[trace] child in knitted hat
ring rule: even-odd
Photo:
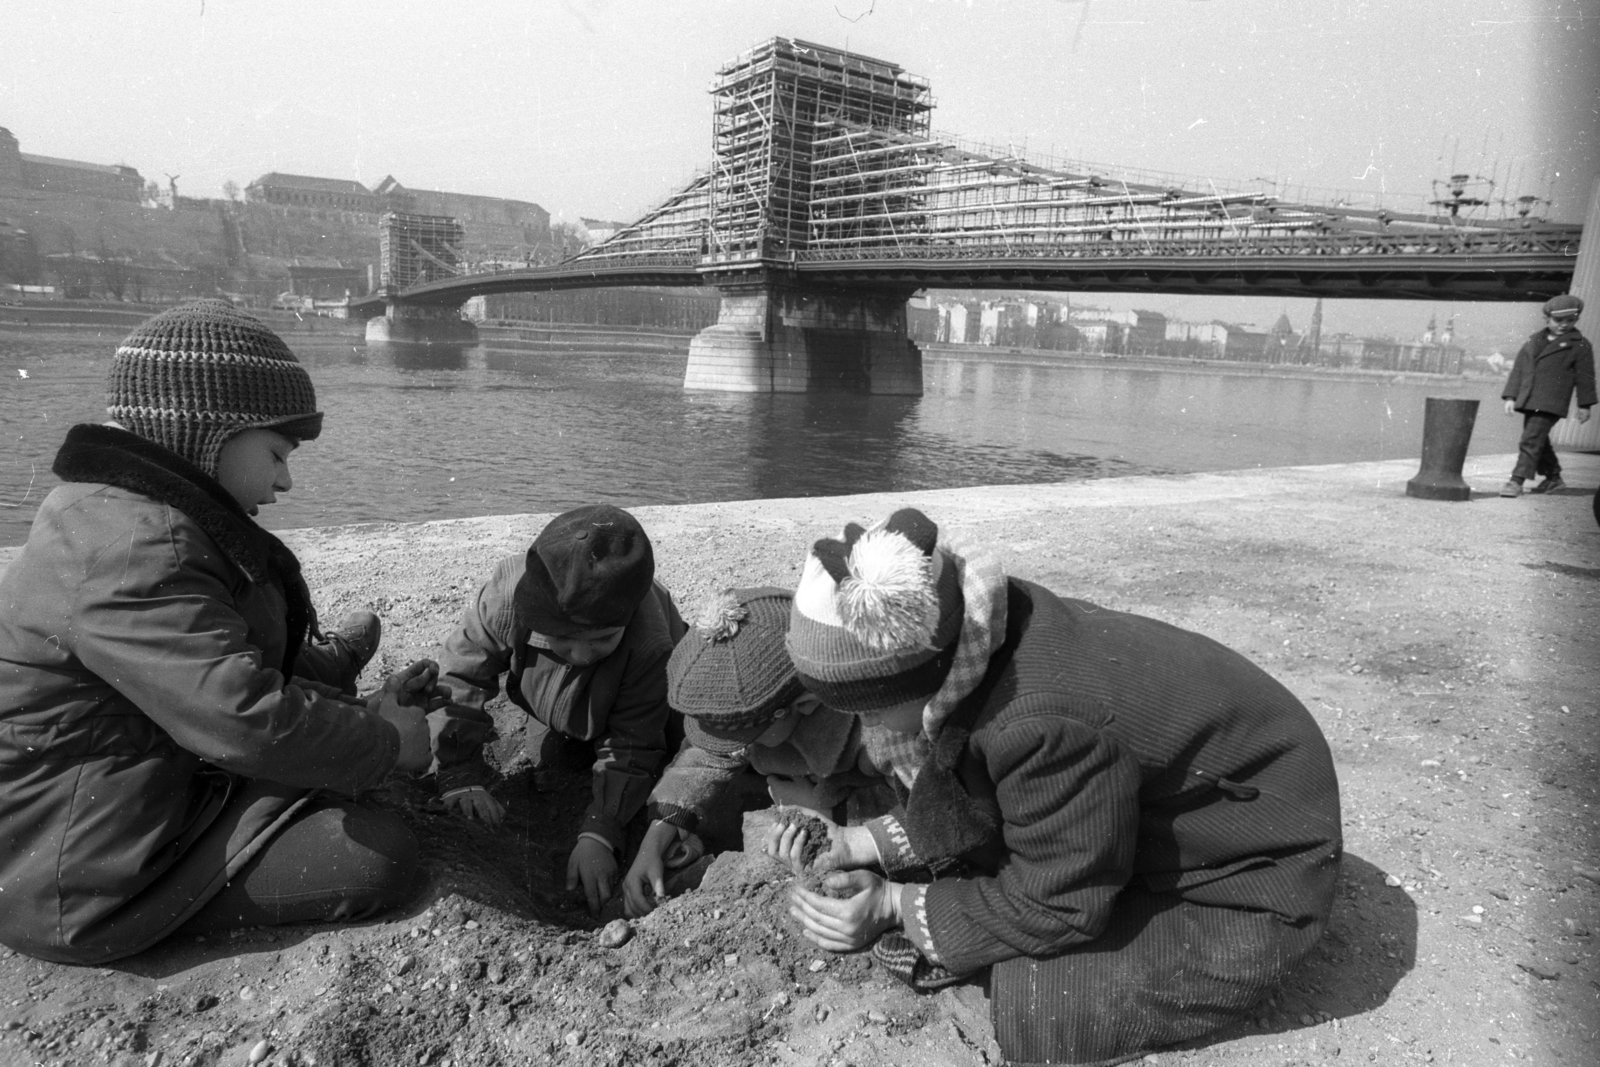
[[[864,745],[896,792],[896,809],[868,827],[876,856],[856,855],[822,887],[846,898],[791,887],[791,913],[808,939],[833,952],[872,946],[878,960],[915,989],[930,990],[986,969],[998,1044],[1008,1063],[1120,1062],[1244,1019],[1314,947],[1329,918],[1341,852],[1338,787],[1329,748],[1315,720],[1289,691],[1244,657],[1197,633],[1058,595],[1003,572],[989,551],[949,535],[918,510],[904,508],[881,523],[814,544],[795,595],[787,645],[803,685],[830,705],[862,718]],[[794,864],[793,841],[779,836],[767,845]]]
[[[581,891],[594,914],[612,896],[628,824],[642,809],[668,755],[667,659],[686,628],[668,591],[654,580],[653,547],[633,515],[611,505],[586,505],[553,518],[527,551],[502,559],[467,608],[440,655],[440,682],[455,694],[435,741],[438,786],[448,808],[498,827],[505,810],[485,789],[489,774],[480,750],[493,734],[493,721],[483,707],[504,686],[508,699],[533,719],[526,747],[538,768],[556,760],[568,739],[593,755],[593,798],[569,858],[566,887]]]
[[[724,590],[702,607],[692,630],[679,641],[668,663],[668,700],[684,716],[685,742],[650,795],[651,824],[623,884],[628,915],[648,914],[665,894],[665,869],[674,850],[689,859],[701,848],[693,834],[727,796],[741,774],[751,770],[766,777],[773,800],[820,814],[853,805],[858,817],[885,812],[891,799],[878,775],[862,765],[857,720],[828,708],[804,690],[784,648],[792,594],[772,586]]]
[[[190,921],[194,930],[360,917],[406,899],[417,871],[417,843],[398,817],[350,799],[397,769],[421,770],[429,762],[424,703],[436,668],[424,660],[394,676],[369,700],[353,699],[355,677],[377,647],[377,617],[360,615],[332,642],[321,641],[311,600],[294,553],[250,517],[291,487],[288,460],[300,441],[318,437],[322,422],[310,377],[273,330],[222,300],[201,300],[174,307],[138,326],[116,351],[108,385],[109,424],[73,426],[52,468],[63,481],[42,503],[25,546],[0,582],[0,843],[0,941],[30,955],[63,962],[100,963],[143,950]]]

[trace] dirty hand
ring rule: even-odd
[[[406,706],[387,687],[373,698],[376,713],[396,728],[399,734],[400,746],[395,766],[397,770],[416,772],[426,770],[432,762],[429,728],[425,714],[420,707]]]
[[[580,837],[569,859],[566,884],[567,891],[575,891],[581,886],[591,915],[598,915],[603,904],[611,898],[616,880],[617,862],[613,850],[607,845],[592,838]]]
[[[448,692],[440,693],[437,684],[439,669],[438,664],[432,660],[422,659],[414,662],[407,667],[388,676],[377,696],[392,694],[401,705],[420,707],[429,710],[442,706],[450,700]]]
[[[1508,399],[1504,401],[1504,411],[1507,416],[1515,414],[1515,401]]]
[[[483,786],[471,786],[451,790],[443,794],[441,800],[447,810],[461,817],[482,822],[493,829],[498,829],[507,810]]]
[[[801,924],[803,936],[824,949],[836,952],[854,951],[871,944],[885,931],[900,925],[900,886],[872,872],[859,871],[833,872],[827,876],[823,886],[831,890],[853,889],[853,895],[841,900],[809,891],[798,885],[791,888],[789,915]]]
[[[636,918],[648,914],[655,908],[656,902],[666,898],[664,855],[677,839],[677,827],[656,820],[651,824],[644,837],[637,854],[622,882],[627,917]]]
[[[877,861],[877,852],[866,827],[840,827],[825,816],[808,808],[795,809],[818,819],[826,825],[829,837],[828,847],[817,856],[812,865],[815,870],[842,870],[869,866]],[[806,868],[802,856],[808,835],[796,825],[778,822],[769,827],[763,846],[764,852],[789,866],[795,874],[803,874]]]
[[[1590,409],[1586,407],[1580,407],[1577,411],[1576,418],[1579,423],[1586,423],[1590,415]]]

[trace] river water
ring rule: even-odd
[[[558,510],[592,501],[637,505],[890,491],[1418,457],[1425,396],[1482,399],[1472,443],[1473,453],[1515,452],[1519,421],[1499,412],[1497,382],[1413,381],[1228,374],[1205,370],[1029,365],[994,360],[927,358],[922,398],[686,393],[680,388],[685,357],[615,351],[543,352],[487,348],[456,357],[371,350],[349,336],[289,334],[286,338],[311,372],[326,419],[324,433],[293,456],[294,490],[261,514],[270,529]],[[0,331],[0,545],[22,544],[39,501],[56,482],[48,467],[71,423],[104,420],[104,380],[120,333]]]

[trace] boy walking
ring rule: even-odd
[[[1544,480],[1528,491],[1543,494],[1564,487],[1559,461],[1548,437],[1555,423],[1567,414],[1574,388],[1577,392],[1578,422],[1586,422],[1597,399],[1592,345],[1576,329],[1584,302],[1577,296],[1565,294],[1550,299],[1543,307],[1547,326],[1532,335],[1519,351],[1502,394],[1507,416],[1521,412],[1525,418],[1518,459],[1511,477],[1501,490],[1499,496],[1513,498],[1521,496],[1526,479],[1540,475]]]
[[[593,754],[593,797],[567,867],[567,889],[581,888],[592,913],[613,894],[629,821],[642,809],[668,754],[667,660],[686,627],[667,590],[654,582],[653,551],[648,537],[632,514],[610,505],[587,505],[555,517],[526,552],[502,559],[467,609],[439,658],[441,684],[455,695],[435,742],[438,785],[447,807],[497,826],[505,811],[483,788],[488,776],[480,751],[493,732],[484,704],[498,693],[503,676],[507,698],[534,719],[527,749],[541,767],[559,759],[567,741],[578,742]]]

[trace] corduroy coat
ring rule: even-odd
[[[903,895],[905,933],[922,957],[914,969],[966,974],[992,965],[997,1029],[1009,1059],[1045,1059],[1038,1049],[1069,1050],[1080,1037],[1062,1020],[1087,990],[1046,987],[1073,974],[1016,969],[1093,943],[1106,932],[1125,893],[1242,915],[1269,916],[1284,928],[1310,931],[1294,943],[1310,948],[1331,910],[1342,842],[1338,789],[1329,746],[1313,718],[1288,690],[1242,656],[1201,635],[1154,620],[1060,597],[1033,583],[1010,579],[1006,636],[980,685],[948,719],[909,791],[895,782],[905,805],[895,816],[869,823],[890,874],[958,856],[967,860],[969,877],[942,876]],[[1221,952],[1251,998],[1251,971],[1278,974],[1293,963],[1269,934],[1262,945],[1146,944],[1166,935],[1123,931],[1115,947],[1090,957],[1191,957],[1191,964]],[[1194,1021],[1153,1007],[1099,1049],[1091,1040],[1077,1046],[1107,1056],[1194,1034]],[[1114,1029],[1123,1000],[1094,1023]],[[1200,941],[1190,929],[1180,941]]]
[[[62,962],[97,963],[136,952],[166,936],[202,906],[320,788],[351,795],[374,785],[394,767],[399,733],[379,716],[287,677],[286,593],[274,581],[253,581],[188,514],[137,492],[82,481],[53,489],[41,506],[26,545],[0,578],[0,942],[29,955]]]
[[[1562,418],[1567,416],[1575,389],[1578,407],[1591,407],[1597,403],[1596,378],[1592,344],[1575,329],[1554,338],[1547,330],[1541,329],[1530,336],[1518,352],[1502,393],[1502,399],[1514,401],[1515,409],[1522,413],[1545,413]]]

